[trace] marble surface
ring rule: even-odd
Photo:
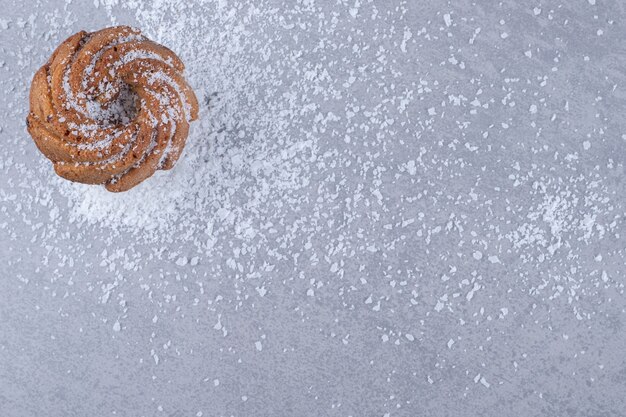
[[[625,209],[626,91],[626,7],[620,0],[532,1],[344,1],[324,0],[240,2],[5,1],[0,19],[0,412],[5,417],[37,416],[622,416],[626,414],[626,244]],[[189,60],[187,71],[206,108],[189,141],[209,141],[206,149],[190,144],[180,168],[148,181],[137,193],[117,198],[59,181],[25,132],[29,82],[56,44],[79,29],[93,30],[117,23],[136,25]],[[216,171],[197,169],[200,149]]]

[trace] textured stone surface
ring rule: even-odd
[[[626,406],[626,265],[624,153],[626,146],[624,49],[626,8],[618,0],[401,2],[308,0],[290,4],[267,0],[252,8],[245,2],[159,2],[160,6],[98,0],[91,2],[7,3],[0,18],[0,327],[0,404],[3,416],[498,416],[621,416]],[[178,168],[142,184],[137,192],[112,200],[103,193],[59,181],[24,131],[30,77],[58,42],[81,28],[92,30],[115,23],[135,24],[189,61],[187,72],[205,106],[189,140],[209,146],[189,145]]]

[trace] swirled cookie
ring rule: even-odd
[[[176,54],[167,48],[147,39],[139,30],[120,25],[91,33],[81,31],[68,38],[56,49],[47,63],[37,71],[32,82],[30,94],[30,112],[27,118],[28,131],[41,152],[52,161],[57,175],[72,181],[90,184],[104,184],[107,190],[115,192],[126,191],[151,176],[159,169],[171,169],[181,155],[189,132],[189,122],[198,118],[198,104],[195,94],[182,75],[184,66]]]

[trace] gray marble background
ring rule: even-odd
[[[327,34],[327,43],[339,45],[351,36],[371,49],[346,61],[340,48],[313,59],[335,58],[331,76],[365,65],[372,69],[343,97],[308,96],[312,102],[343,117],[348,102],[374,108],[379,98],[407,88],[416,94],[405,112],[396,101],[380,112],[396,122],[387,126],[362,115],[356,121],[370,127],[349,144],[343,141],[347,126],[340,121],[319,132],[313,119],[303,130],[315,131],[317,160],[302,160],[306,185],[260,205],[259,223],[271,221],[274,226],[244,243],[225,226],[217,229],[212,249],[197,250],[193,236],[152,243],[138,241],[133,232],[105,225],[76,222],[67,199],[48,183],[51,170],[24,132],[30,77],[58,42],[79,29],[95,29],[116,22],[137,24],[135,8],[112,2],[22,2],[3,0],[0,18],[0,380],[0,416],[46,416],[626,416],[625,190],[626,109],[626,7],[620,0],[524,1],[366,1],[264,2],[260,6],[316,27],[318,16],[337,14],[339,25]],[[357,7],[361,17],[376,10],[380,19],[359,22],[361,33],[352,32],[349,9]],[[298,49],[307,36],[295,41],[277,24],[275,43]],[[272,37],[271,27],[248,23],[247,31]],[[405,53],[398,52],[405,27],[413,31]],[[236,262],[251,275],[240,274],[227,265],[238,247]],[[198,262],[180,262],[168,253],[198,256]],[[345,203],[357,190],[363,195],[361,202]],[[297,11],[309,3],[316,13]],[[251,195],[239,193],[242,205]],[[429,90],[419,93],[420,80]]]

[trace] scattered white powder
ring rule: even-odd
[[[596,335],[612,334],[611,323],[623,313],[624,271],[623,143],[619,101],[608,92],[622,81],[618,74],[607,78],[599,71],[582,71],[586,88],[567,89],[571,73],[566,65],[583,56],[577,48],[559,48],[554,58],[521,28],[541,23],[545,37],[559,33],[565,46],[573,42],[562,15],[587,3],[512,14],[514,1],[488,11],[478,4],[421,7],[417,2],[273,2],[159,0],[154,2],[97,0],[99,24],[114,23],[129,10],[139,21],[128,21],[181,56],[201,104],[200,121],[193,123],[185,152],[173,171],[159,173],[125,194],[111,194],[98,187],[70,183],[56,177],[16,120],[23,120],[29,84],[27,78],[49,55],[50,49],[81,24],[72,13],[60,9],[39,15],[35,26],[22,19],[7,26],[25,39],[25,47],[7,51],[5,70],[10,82],[0,83],[5,93],[0,169],[7,180],[0,185],[0,229],[5,237],[6,260],[13,273],[5,282],[10,294],[31,294],[38,305],[27,314],[35,320],[58,313],[61,322],[74,321],[56,340],[99,322],[118,344],[133,341],[131,356],[119,356],[120,365],[139,361],[141,376],[157,385],[169,383],[162,375],[175,368],[223,393],[246,394],[250,406],[259,398],[233,378],[240,371],[284,372],[278,359],[302,363],[312,382],[316,408],[337,406],[334,385],[319,367],[356,357],[355,364],[388,384],[384,415],[415,414],[414,392],[405,392],[405,386],[437,387],[475,399],[473,390],[520,388],[519,370],[543,369],[554,349],[536,349],[536,339],[573,352],[566,367],[590,369],[598,351],[576,354],[590,345],[577,329],[596,329]],[[510,14],[508,48],[492,50],[498,20]],[[595,34],[597,22],[591,14],[568,13],[571,25]],[[226,406],[215,411],[227,415],[242,413]],[[549,378],[539,371],[536,379],[545,387]],[[580,46],[594,49],[597,36]],[[600,53],[589,64],[606,64]],[[207,407],[190,403],[191,414]],[[212,367],[189,367],[190,363],[211,363]],[[45,337],[59,326],[44,329]]]
[[[185,75],[195,91],[201,105],[199,122],[192,123],[185,151],[173,170],[166,172],[160,171],[139,186],[121,194],[112,194],[100,187],[70,183],[61,179],[55,179],[58,189],[69,200],[71,221],[95,224],[117,230],[129,230],[144,238],[153,239],[169,238],[172,233],[192,234],[204,230],[210,232],[212,222],[226,221],[234,224],[242,237],[249,238],[255,235],[249,220],[269,198],[297,189],[308,182],[307,173],[300,160],[314,157],[315,139],[313,135],[295,131],[299,126],[297,89],[288,101],[284,92],[273,94],[293,70],[291,60],[268,60],[269,55],[278,55],[275,46],[257,33],[253,36],[247,32],[244,21],[275,20],[274,14],[253,8],[246,12],[247,18],[243,20],[230,9],[218,7],[214,4],[178,11],[176,4],[152,7],[134,4],[142,31],[149,37],[177,52],[187,67]],[[235,192],[254,196],[243,205],[235,200]]]

